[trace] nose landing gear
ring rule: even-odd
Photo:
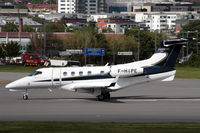
[[[28,100],[28,95],[27,88],[25,92],[23,95],[23,100]]]

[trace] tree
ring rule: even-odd
[[[72,26],[67,26],[66,28],[66,32],[73,32],[79,29],[78,27]]]
[[[28,9],[25,5],[21,4],[18,5],[17,4],[15,8],[18,9]]]
[[[160,41],[167,38],[165,37],[167,36],[162,35],[162,33],[158,33],[142,30],[141,31],[139,27],[132,27],[131,29],[127,29],[125,32],[125,35],[128,36],[132,36],[136,38],[139,43],[140,47],[140,59],[143,59],[148,58],[154,53],[155,49],[155,35],[157,36],[157,40],[156,45],[157,43],[156,47],[158,48],[160,44]]]
[[[2,32],[18,32],[18,27],[13,23],[9,23],[5,24],[2,28]]]
[[[0,44],[0,59],[5,58],[6,53],[5,52],[5,45],[4,44]]]
[[[45,19],[38,17],[33,17],[32,20],[37,22],[41,24],[44,24],[45,23]]]
[[[65,28],[63,24],[61,23],[55,23],[51,22],[45,25],[45,26],[40,28],[39,31],[44,31],[44,28],[46,28],[45,31],[48,32],[64,32],[65,30]]]
[[[103,28],[102,33],[114,33],[114,32],[110,27],[106,29],[104,29]]]
[[[6,43],[6,55],[9,57],[15,57],[20,55],[21,53],[20,54],[21,46],[21,45],[16,42],[11,41],[11,43],[10,41],[7,45]]]
[[[194,51],[192,52],[197,52],[197,48],[198,42],[200,42],[199,34],[200,30],[200,20],[196,20],[192,21],[187,24],[181,27],[183,28],[180,32],[178,36],[178,37],[185,38],[196,38],[196,40],[188,42],[190,43],[187,44],[189,44],[187,49],[188,49],[189,52]]]
[[[32,27],[25,24],[24,26],[23,24],[23,32],[35,32],[35,31]]]

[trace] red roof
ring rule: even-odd
[[[31,37],[32,35],[32,33],[26,32],[0,32],[0,37]]]
[[[28,7],[26,8],[37,9],[47,9],[56,10],[56,4],[31,4],[29,2],[26,6]]]
[[[35,35],[37,35],[37,33],[25,32],[20,32],[22,33],[16,32],[0,32],[0,37],[20,37],[18,36],[23,37],[31,37]],[[61,38],[66,38],[68,36],[72,34],[73,33],[66,33],[62,32],[64,33],[55,32],[54,31],[53,36],[59,38],[63,39]],[[106,38],[118,38],[122,36],[123,35],[125,34],[119,34],[109,33],[105,33]]]
[[[178,27],[178,25],[175,29],[177,30],[175,31],[179,31],[183,29],[182,27]]]

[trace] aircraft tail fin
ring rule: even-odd
[[[185,45],[187,43],[188,39],[184,39],[183,38],[179,39],[173,39],[165,40],[161,41],[160,48],[156,51],[159,52],[166,52],[168,55],[168,57],[157,65],[159,66],[174,67],[179,54],[183,45]]]

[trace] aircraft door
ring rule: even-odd
[[[52,86],[57,86],[58,88],[61,84],[61,69],[59,68],[53,68],[52,71]]]

